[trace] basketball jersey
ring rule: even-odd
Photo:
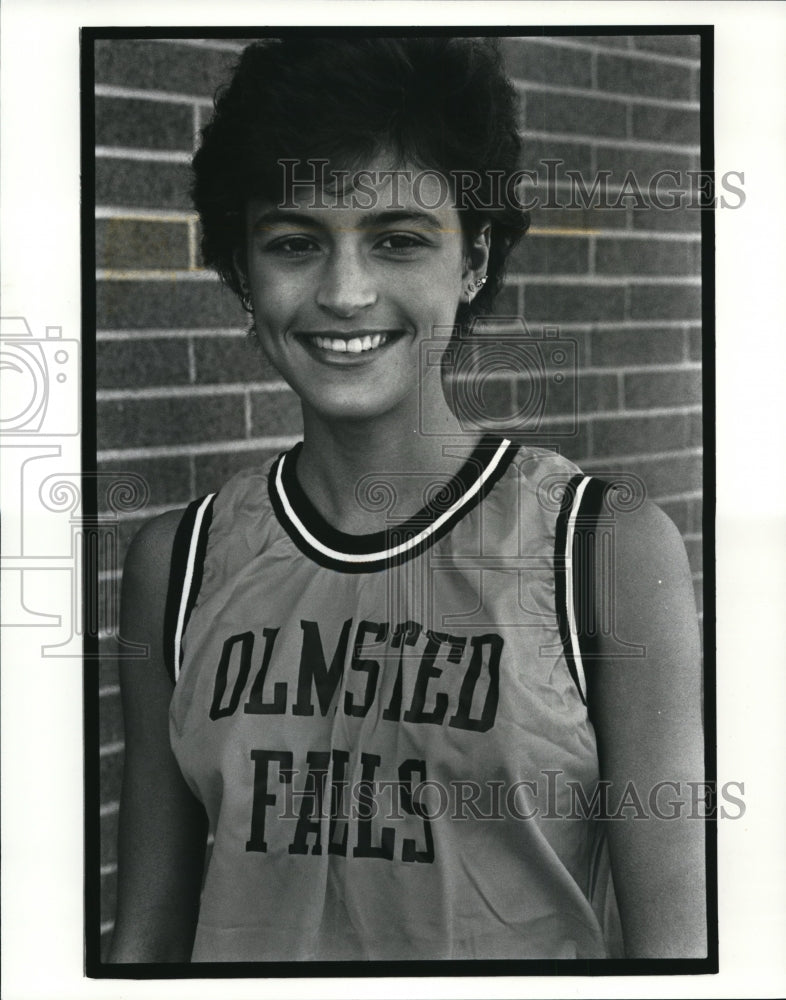
[[[404,519],[396,509],[396,475],[368,477],[358,485],[359,502],[386,513],[386,530],[358,536],[338,531],[320,516],[298,484],[295,469],[300,445],[257,470],[239,472],[218,493],[191,504],[175,541],[166,648],[176,682],[170,712],[172,747],[186,781],[207,811],[211,837],[192,961],[602,958],[619,952],[615,905],[602,826],[584,813],[599,780],[596,741],[587,710],[572,596],[572,537],[581,500],[592,494],[595,484],[559,455],[484,437],[448,485],[423,477],[423,509]]]

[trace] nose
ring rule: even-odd
[[[356,252],[337,252],[330,255],[321,274],[316,299],[319,306],[340,318],[349,318],[373,305],[377,300],[377,290],[370,274],[360,254]]]

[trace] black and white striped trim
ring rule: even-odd
[[[590,476],[576,475],[567,482],[556,526],[555,557],[556,607],[562,643],[569,670],[583,701],[586,705],[587,691],[584,663],[596,655],[595,577],[594,545],[597,519],[602,507],[607,484]]]
[[[518,448],[508,440],[489,436],[483,439],[444,491],[446,496],[458,496],[446,510],[434,505],[424,508],[413,517],[384,531],[363,535],[352,535],[338,531],[325,521],[312,505],[298,484],[294,469],[299,446],[280,456],[272,465],[268,481],[269,494],[278,519],[295,545],[312,560],[325,567],[348,573],[376,572],[399,564],[418,555],[448,533],[466,514],[480,503],[506,471]]]
[[[191,503],[184,513],[175,537],[171,562],[164,631],[164,659],[170,678],[177,684],[182,662],[182,640],[189,618],[197,599],[202,579],[203,565],[214,502],[216,494],[212,493]]]

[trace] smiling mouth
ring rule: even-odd
[[[304,340],[310,346],[335,355],[343,354],[356,355],[372,352],[389,343],[395,336],[394,331],[381,331],[354,336],[344,335],[339,337],[319,334],[304,335]]]

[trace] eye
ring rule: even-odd
[[[379,240],[377,244],[379,248],[399,254],[404,254],[424,247],[428,245],[426,241],[421,237],[417,235],[409,233],[392,233],[386,235]]]
[[[266,247],[267,252],[278,254],[283,256],[294,257],[302,256],[319,250],[319,246],[312,238],[302,235],[292,235],[274,241]]]

